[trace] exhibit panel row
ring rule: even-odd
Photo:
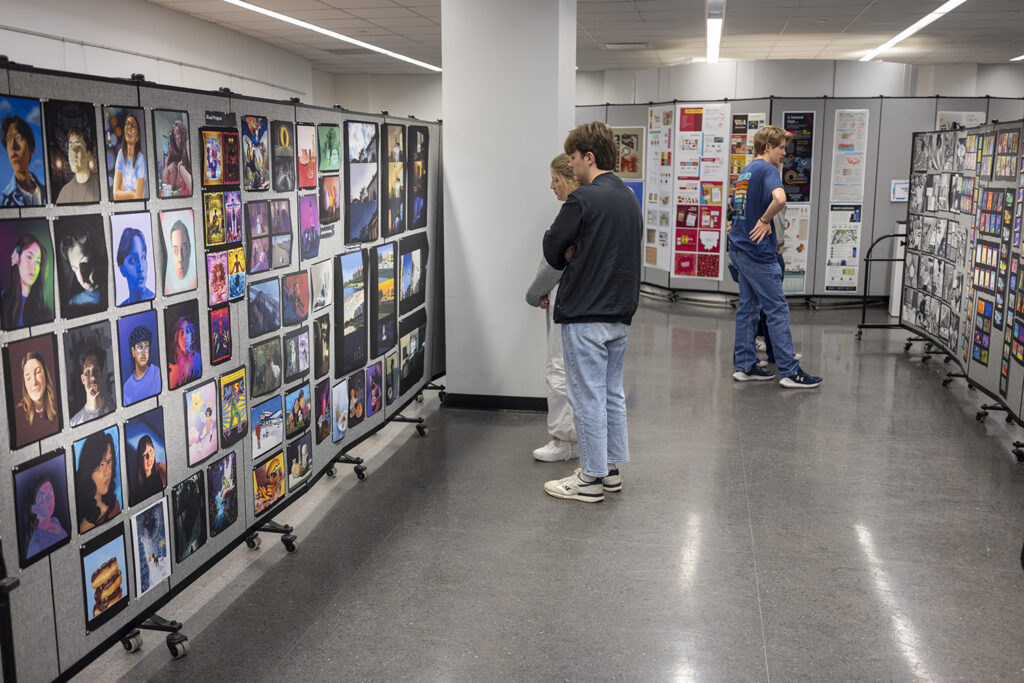
[[[0,73],[0,127],[8,154],[0,163],[0,247],[12,263],[0,271],[0,319],[6,424],[0,431],[10,483],[0,487],[0,540],[7,571],[22,583],[11,596],[18,677],[48,681],[66,672],[210,568],[219,557],[306,490],[343,450],[385,424],[433,378],[435,251],[440,126],[417,121],[152,85],[14,68]]]

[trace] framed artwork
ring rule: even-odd
[[[308,319],[310,298],[309,283],[309,275],[307,271],[303,270],[295,273],[288,274],[282,277],[281,289],[282,293],[282,326],[291,326],[299,324]]]
[[[281,327],[281,301],[280,282],[276,277],[268,280],[249,284],[248,295],[248,319],[249,337],[254,338],[276,330]]]
[[[61,448],[17,465],[13,469],[14,507],[18,541],[19,566],[24,569],[70,542],[71,523],[65,450]]]
[[[195,253],[194,215],[192,208],[167,211],[160,211],[159,220],[164,247],[164,296],[197,290],[198,280]]]
[[[291,204],[289,198],[279,198],[269,200],[270,226],[272,235],[291,235],[293,226],[291,215]]]
[[[320,198],[319,215],[319,220],[323,230],[323,226],[337,222],[340,218],[340,178],[335,175],[330,176],[321,176],[319,180],[319,194]]]
[[[154,135],[157,181],[156,185],[158,198],[192,197],[193,185],[188,112],[158,109],[153,111]]]
[[[371,260],[372,280],[375,284],[375,290],[371,300],[371,315],[373,322],[371,341],[371,357],[379,356],[394,347],[397,341],[397,310],[395,296],[395,262],[396,246],[393,242],[377,246],[374,251],[374,256]]]
[[[295,143],[294,123],[286,121],[273,121],[271,125],[272,175],[272,189],[277,192],[289,192],[296,189]]]
[[[135,201],[149,199],[148,165],[146,158],[147,142],[146,120],[142,109],[133,107],[104,106],[103,110],[107,179],[109,195],[112,201]]]
[[[419,309],[400,321],[399,328],[400,339],[399,346],[399,355],[400,359],[399,374],[400,379],[399,386],[400,393],[404,393],[414,388],[423,377],[424,367],[427,317],[424,309]]]
[[[105,430],[96,432],[73,443],[75,490],[78,532],[83,534],[107,523],[116,518],[122,511],[122,500],[119,447],[120,438],[118,425],[113,425]]]
[[[408,194],[409,209],[408,214],[408,229],[413,230],[426,227],[427,222],[426,209],[428,178],[428,154],[429,133],[427,127],[417,126],[409,126],[409,132],[410,158],[409,175],[410,190]]]
[[[207,469],[208,511],[211,538],[215,537],[232,525],[238,519],[238,510],[236,453],[233,451],[214,463]]]
[[[270,159],[269,126],[267,118],[258,116],[243,116],[242,121],[243,180],[242,185],[244,190],[251,191],[260,191],[270,189]]]
[[[162,388],[159,339],[157,329],[157,314],[155,310],[150,310],[118,319],[118,327],[120,376],[122,380],[122,405],[128,406],[160,393]]]
[[[318,168],[317,157],[316,126],[308,124],[297,124],[295,128],[297,151],[297,167],[298,171],[297,184],[298,189],[313,189],[317,187],[317,172]]]
[[[169,528],[166,498],[160,498],[151,505],[131,517],[132,536],[134,540],[134,558],[136,597],[140,597],[171,576],[171,572]]]
[[[69,426],[76,427],[108,414],[116,408],[115,375],[112,339],[109,322],[102,321],[93,324],[68,330],[64,334],[65,368],[65,384],[68,400]]]
[[[288,267],[291,263],[292,239],[292,235],[275,235],[270,238],[271,261],[270,267],[275,269]]]
[[[281,341],[280,337],[275,337],[250,346],[250,361],[252,382],[251,397],[259,396],[278,389],[282,383],[282,371],[283,367]]]
[[[241,247],[236,247],[228,249],[228,297],[229,301],[237,301],[245,298],[246,280],[246,262],[244,249]]]
[[[396,349],[386,355],[384,361],[385,389],[385,401],[386,405],[391,405],[398,396],[398,353]]]
[[[156,283],[155,266],[155,254],[151,223],[151,214],[147,212],[117,213],[110,216],[110,224],[115,267],[114,271],[115,299],[117,306],[124,306],[154,299]]]
[[[42,106],[45,112],[49,184],[56,196],[54,203],[58,205],[93,204],[101,201],[97,150],[96,117],[95,108],[91,103],[56,100],[49,100]]]
[[[294,492],[299,487],[308,481],[312,472],[312,441],[310,433],[306,432],[299,438],[289,443],[286,450],[288,474],[288,491]]]
[[[282,400],[281,395],[276,395],[250,408],[251,434],[251,442],[253,458],[260,456],[272,449],[279,447],[283,442],[283,419]]]
[[[227,243],[232,244],[241,242],[243,238],[242,209],[241,194],[239,190],[228,190],[223,193],[224,197],[224,211],[225,239]]]
[[[229,302],[228,283],[228,251],[206,252],[206,268],[208,288],[208,304],[212,306]]]
[[[62,318],[70,319],[105,311],[108,306],[108,255],[102,215],[71,215],[54,218],[54,240],[57,247],[57,270]]]
[[[319,173],[326,173],[337,172],[340,168],[340,140],[339,127],[334,124],[319,124],[317,126]]]
[[[220,376],[219,380],[220,388],[221,414],[221,432],[220,436],[222,448],[230,447],[241,440],[248,432],[248,416],[246,404],[246,370],[244,366]]]
[[[153,496],[162,494],[167,485],[167,461],[163,407],[158,407],[129,419],[124,422],[124,456],[129,505],[133,507]]]
[[[395,236],[405,231],[406,227],[406,184],[405,161],[405,144],[406,130],[405,125],[385,124],[387,153],[384,174],[387,198],[383,208],[383,229],[385,238]]]
[[[300,259],[305,260],[316,258],[319,254],[320,238],[320,227],[317,196],[312,194],[299,197],[300,233]]]
[[[331,261],[328,259],[310,266],[311,282],[311,289],[313,301],[312,309],[317,310],[331,304],[333,291],[332,277],[333,271]]]
[[[402,315],[422,305],[425,300],[427,260],[429,251],[428,240],[425,233],[417,233],[402,239],[399,243],[400,263],[399,302]]]
[[[309,427],[311,420],[311,405],[312,399],[309,382],[307,382],[293,388],[285,393],[285,428],[286,438],[292,438]]]
[[[339,378],[345,374],[365,365],[367,350],[367,334],[366,329],[367,311],[365,271],[366,267],[366,250],[359,250],[341,255],[334,261],[335,311],[335,341],[336,347],[340,346],[341,352],[336,355],[335,377]]]
[[[250,239],[269,235],[271,223],[270,224],[269,204],[267,200],[259,200],[255,201],[245,202],[246,222],[247,228]]]
[[[384,392],[382,372],[382,363],[379,361],[366,368],[366,416],[371,417],[381,411],[384,404]]]
[[[202,182],[203,186],[219,186],[224,184],[224,161],[223,136],[222,131],[215,129],[200,128],[200,134],[204,152],[203,163],[203,175]]]
[[[44,206],[48,200],[44,162],[44,137],[41,125],[42,113],[39,100],[8,96],[0,96],[0,112],[4,113],[0,121],[0,137],[7,152],[0,163],[0,202],[0,208],[16,208],[36,206]]]
[[[0,220],[0,259],[9,259],[11,267],[0,268],[0,325],[5,330],[14,330],[54,321],[54,254],[49,225],[45,217],[21,219]]]
[[[332,432],[331,388],[328,380],[325,380],[316,385],[315,392],[316,418],[316,443],[322,443]]]
[[[8,343],[3,349],[3,356],[11,445],[12,451],[60,432],[63,427],[62,404],[56,340],[55,334],[49,333]]]
[[[347,380],[343,380],[332,387],[331,393],[332,393],[331,401],[333,414],[332,425],[332,442],[336,443],[344,439],[347,430],[348,412],[348,385]]]
[[[253,468],[254,502],[254,511],[255,515],[263,514],[285,495],[285,454],[280,450],[277,454]]]
[[[325,314],[316,319],[313,324],[314,336],[313,344],[314,366],[314,375],[318,378],[329,373],[330,365],[330,318],[329,314]]]
[[[216,365],[230,360],[233,354],[233,344],[230,311],[230,307],[226,305],[214,308],[209,310],[209,327],[210,331],[211,365]]]
[[[221,246],[226,243],[225,210],[224,192],[205,192],[203,196],[204,209],[205,247]]]
[[[239,142],[237,130],[229,130],[222,133],[222,140],[224,155],[224,163],[223,180],[224,184],[237,185],[240,179],[239,158]]]
[[[345,175],[345,193],[347,209],[345,215],[345,244],[375,241],[379,236],[378,221],[378,198],[380,181],[378,170],[378,124],[369,122],[346,121],[345,156],[347,163],[347,171]]]
[[[165,345],[167,361],[168,389],[174,390],[201,378],[203,371],[203,364],[201,346],[199,335],[199,313],[198,302],[193,299],[171,305],[164,310]]]
[[[357,426],[365,419],[365,375],[363,370],[359,370],[348,377],[348,425],[351,429]]]
[[[174,530],[175,563],[180,564],[206,543],[206,514],[204,473],[199,470],[173,487],[172,492]]]
[[[80,551],[82,571],[86,633],[94,631],[125,609],[129,604],[127,578],[123,573],[128,571],[127,557],[123,525],[118,525],[82,544]]]
[[[309,374],[310,365],[309,332],[307,327],[302,328],[291,331],[286,334],[283,341],[284,347],[285,374],[284,381],[289,384]]]
[[[188,464],[191,468],[216,453],[218,446],[218,397],[217,384],[213,379],[183,393],[187,447]]]

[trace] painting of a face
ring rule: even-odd
[[[42,251],[41,247],[36,241],[23,249],[18,260],[18,265],[20,278],[23,288],[30,288],[36,281],[39,275],[42,257]]]
[[[186,271],[185,257],[183,247],[186,242],[186,238],[184,232],[179,230],[174,230],[171,235],[172,255],[176,276],[180,279],[184,279]]]
[[[90,475],[96,487],[96,495],[103,496],[107,494],[110,488],[112,480],[114,455],[113,451],[108,444],[104,454],[103,459]]]
[[[139,341],[131,347],[131,352],[135,365],[135,374],[143,373],[149,364],[150,346],[150,342],[146,341]]]
[[[41,402],[46,385],[46,380],[45,371],[40,361],[34,358],[30,358],[24,365],[24,381],[26,389],[31,400],[37,404]]]
[[[131,237],[131,248],[124,260],[119,267],[121,272],[128,284],[130,289],[140,289],[145,286],[147,277],[148,257],[146,245],[143,239],[138,235]]]

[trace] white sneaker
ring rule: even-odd
[[[578,457],[577,447],[575,443],[561,440],[557,438],[552,438],[549,442],[542,447],[534,450],[533,455],[536,460],[544,462],[558,462],[573,459]]]
[[[766,344],[764,338],[760,336],[756,336],[755,341],[756,351],[766,351]]]
[[[602,502],[604,498],[602,480],[598,479],[590,483],[582,481],[576,472],[565,478],[546,482],[544,486],[545,492],[554,497],[569,500],[576,500],[588,503]]]

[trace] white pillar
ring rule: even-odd
[[[448,393],[509,398],[545,396],[544,373],[546,358],[544,314],[526,304],[523,297],[541,258],[541,237],[561,207],[549,189],[549,164],[574,124],[576,29],[576,0],[442,0],[442,96],[444,144],[445,295]]]

